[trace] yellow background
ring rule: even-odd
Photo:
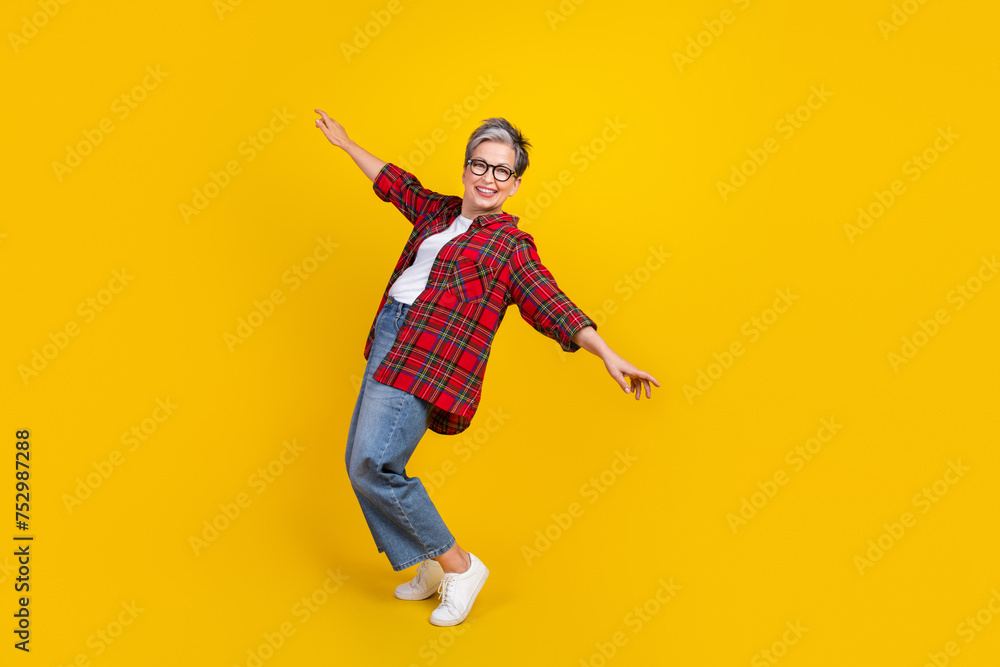
[[[1000,624],[988,604],[998,589],[997,327],[1000,280],[986,280],[960,309],[954,297],[1000,249],[996,220],[996,5],[982,2],[683,2],[324,3],[244,1],[223,12],[209,0],[165,3],[70,1],[48,19],[37,1],[13,0],[4,4],[3,216],[0,229],[3,328],[0,432],[8,461],[0,488],[12,520],[14,430],[31,429],[31,653],[13,650],[14,521],[6,524],[0,574],[4,664],[221,665],[265,665],[756,665],[821,665],[924,665],[932,654],[960,666],[997,664]],[[535,147],[520,192],[505,205],[536,238],[542,260],[614,350],[661,381],[650,400],[622,396],[598,359],[583,350],[568,356],[509,311],[495,343],[480,410],[466,435],[426,434],[407,471],[424,480],[460,544],[483,559],[492,573],[466,623],[450,631],[427,623],[437,600],[401,603],[391,592],[414,572],[397,572],[377,553],[344,471],[343,447],[364,364],[362,350],[380,295],[410,229],[401,214],[378,200],[358,168],[312,125],[319,106],[376,156],[406,164],[433,190],[459,195],[464,143],[482,118],[504,116],[522,128]],[[285,301],[231,352],[223,337],[277,288]],[[906,190],[852,243],[844,229],[897,180]],[[107,118],[115,128],[61,180],[53,166]],[[180,210],[232,160],[240,171],[188,222]],[[190,541],[241,494],[252,502],[197,554]],[[771,138],[776,150],[726,199],[717,186]],[[320,238],[339,245],[295,291],[282,277],[314,253]],[[800,470],[785,456],[817,434],[825,418],[842,426]],[[80,328],[27,383],[19,370],[72,322]],[[904,365],[889,361],[941,309],[947,319]],[[244,141],[268,127],[276,109],[294,116],[251,161]],[[262,490],[255,472],[279,457],[285,440],[303,449]],[[67,509],[66,498],[113,457],[120,463],[85,499]],[[729,524],[744,498],[761,506],[735,533]],[[914,182],[904,165],[925,151],[936,160]],[[768,311],[781,289],[799,297],[775,319]],[[706,392],[688,400],[700,370],[717,376]],[[727,369],[710,366],[737,341],[744,347]],[[145,424],[147,438],[131,451],[120,438]],[[857,564],[880,538],[889,548],[867,567]],[[958,138],[935,156],[934,139],[949,128]],[[113,297],[91,320],[78,304]],[[779,121],[797,111],[804,120],[790,137]],[[914,519],[898,539],[887,532],[907,511]],[[122,269],[133,278],[117,293],[104,291]],[[541,197],[563,171],[569,181],[557,196]],[[158,423],[157,399],[178,406]],[[301,599],[324,599],[305,619]],[[142,98],[124,118],[121,96]],[[772,323],[751,340],[754,316]],[[267,651],[282,625],[295,632]],[[956,479],[948,461],[969,469]],[[671,256],[652,264],[651,248]]]

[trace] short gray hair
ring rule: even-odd
[[[529,162],[527,150],[531,145],[521,132],[504,118],[495,117],[483,120],[483,124],[472,133],[467,144],[465,156],[466,165],[471,158],[476,148],[484,141],[493,141],[502,143],[513,148],[515,155],[514,171],[516,177],[521,177],[528,166]]]

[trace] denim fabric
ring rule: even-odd
[[[395,571],[403,570],[423,560],[441,555],[454,545],[455,540],[443,521],[419,478],[407,476],[405,467],[421,438],[428,428],[431,403],[399,389],[380,383],[371,376],[392,345],[405,319],[409,305],[389,297],[375,321],[375,339],[368,359],[362,384],[350,423],[345,456],[348,475],[378,550],[385,553]]]

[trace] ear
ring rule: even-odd
[[[512,196],[518,189],[521,181],[521,177],[517,177],[508,196]]]

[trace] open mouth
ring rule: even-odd
[[[485,188],[478,186],[474,187],[482,196],[487,197],[491,197],[497,194],[498,190]]]

